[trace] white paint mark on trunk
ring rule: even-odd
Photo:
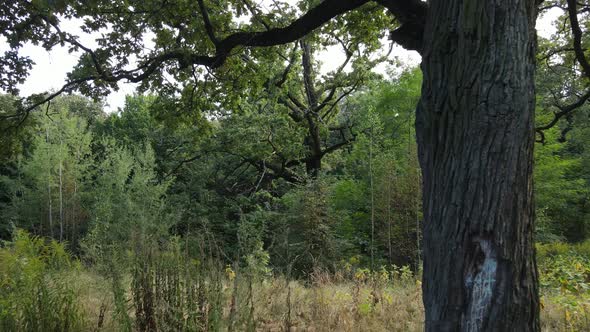
[[[475,275],[468,275],[465,281],[466,287],[471,290],[471,296],[467,312],[463,320],[465,331],[482,331],[484,320],[488,312],[491,308],[494,288],[496,283],[497,267],[497,259],[490,241],[486,239],[475,239],[479,246],[485,257],[478,271],[475,271]]]

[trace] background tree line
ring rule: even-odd
[[[73,252],[83,255],[83,242],[91,235],[101,234],[113,241],[126,241],[118,231],[155,227],[164,234],[184,236],[201,232],[212,235],[228,262],[238,255],[240,234],[245,231],[254,233],[261,241],[256,249],[269,255],[269,267],[284,272],[292,263],[296,275],[306,277],[316,268],[332,270],[339,264],[354,257],[367,266],[389,264],[418,266],[421,216],[420,181],[413,127],[415,103],[419,95],[421,78],[417,70],[407,70],[394,82],[375,79],[339,104],[339,111],[330,120],[318,123],[320,144],[343,144],[323,157],[321,170],[311,172],[305,162],[293,163],[314,154],[313,148],[308,146],[309,124],[293,121],[290,110],[278,100],[243,102],[239,110],[211,118],[183,116],[174,100],[150,96],[128,96],[124,110],[106,115],[99,105],[77,95],[59,98],[43,112],[34,113],[15,133],[3,136],[1,197],[2,237],[8,241],[14,228],[23,228],[34,234],[66,242]],[[581,122],[561,137],[565,128],[556,127],[546,132],[546,142],[538,145],[536,156],[537,239],[543,242],[562,241],[577,242],[588,238],[588,154],[585,148],[589,132]],[[14,99],[3,95],[3,112],[9,112]],[[544,109],[540,105],[538,122],[542,122]],[[336,135],[330,127],[339,127]],[[587,117],[584,111],[578,117]]]

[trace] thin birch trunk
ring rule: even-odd
[[[60,141],[60,150],[59,171],[59,195],[60,217],[60,231],[59,240],[63,242],[64,223],[64,219],[63,198],[63,163],[62,152],[63,142]]]
[[[48,195],[48,216],[50,236],[53,238],[54,236],[53,232],[52,203],[51,179],[51,168],[49,168],[47,181]],[[46,129],[46,142],[49,143],[49,130],[47,126]],[[47,151],[47,155],[49,156],[49,148]]]

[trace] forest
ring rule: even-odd
[[[264,5],[246,0],[212,1],[34,1],[14,0],[0,4],[0,35],[10,47],[0,59],[0,224],[0,331],[590,331],[590,98],[586,32],[590,25],[590,2],[509,0],[510,5],[464,5],[471,1],[277,1]],[[26,42],[50,49],[65,45],[80,58],[61,88],[24,97],[19,88],[33,67],[32,60],[18,53]],[[118,110],[108,108],[104,99],[124,81],[139,83]],[[529,39],[536,19],[553,12],[553,34]],[[421,67],[396,57],[393,42],[422,55]],[[460,15],[456,38],[446,34],[444,15]],[[101,34],[91,48],[82,37],[83,33]],[[80,23],[80,36],[66,30],[68,20]],[[477,13],[486,19],[474,23],[462,16]],[[489,299],[484,284],[493,283]]]

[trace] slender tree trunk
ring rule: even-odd
[[[416,245],[416,273],[420,273],[419,272],[422,266],[420,247],[420,220],[419,216],[420,208],[420,200],[421,196],[420,187],[420,169],[415,158],[412,147],[411,130],[411,126],[408,126],[408,149],[407,153],[408,159],[408,167],[412,174],[411,179],[416,181],[409,187],[415,189],[409,189],[416,194],[413,197],[415,207],[414,211],[415,217]],[[413,185],[417,185],[414,187]]]
[[[81,156],[80,147],[77,147],[76,156],[76,167],[77,171],[74,172],[73,181],[73,199],[71,205],[71,242],[77,245],[78,241],[77,239],[79,234],[78,230],[80,227],[81,222],[78,210],[79,199],[78,198],[78,188],[77,181],[79,176],[79,169],[81,162]]]
[[[420,226],[419,211],[420,207],[419,205],[420,199],[418,195],[415,199],[415,220],[416,242],[416,269],[415,271],[419,272],[422,265],[420,247],[421,249],[420,242]],[[420,181],[420,176],[419,178],[420,170],[416,168],[414,168],[417,175],[417,181]],[[415,166],[412,163],[411,167]]]
[[[52,212],[53,214],[52,207],[52,197],[51,199],[52,194],[51,190],[51,186],[50,177],[48,180],[48,217],[49,225],[50,235],[53,239],[53,223]]]
[[[389,265],[393,265],[392,235],[392,220],[391,215],[392,197],[392,184],[394,181],[394,175],[395,169],[394,171],[393,165],[389,165],[388,168],[389,177],[386,181],[387,198],[386,202],[387,214],[388,236],[388,249]]]
[[[63,198],[63,169],[62,148],[63,144],[64,143],[60,142],[59,171],[59,197],[60,219],[60,231],[59,240],[63,242],[64,224],[64,219]]]
[[[370,250],[371,268],[372,272],[374,269],[374,242],[375,220],[374,195],[373,176],[373,155],[372,151],[373,147],[373,129],[371,126],[371,132],[369,150],[369,168],[370,188],[371,210],[371,243],[370,241],[371,246]]]
[[[539,308],[538,283],[532,233],[534,216],[532,189],[532,168],[534,137],[534,115],[535,25],[536,13],[534,0],[493,0],[487,1],[431,0],[425,31],[422,68],[424,76],[422,96],[417,112],[416,129],[423,177],[424,243],[424,271],[423,296],[426,312],[426,331],[539,331]]]
[[[48,193],[48,216],[50,235],[52,238],[54,237],[53,232],[53,220],[52,201],[51,180],[51,165],[46,165],[49,167],[48,176],[48,181],[47,185]],[[46,126],[46,142],[49,143],[49,130]],[[51,163],[51,161],[49,158],[49,163]],[[49,149],[48,151],[47,150],[49,156]]]
[[[75,176],[73,179],[73,196],[74,200],[71,204],[71,240],[69,240],[73,243],[77,243],[77,230],[78,226],[77,203],[78,203],[77,196],[77,180]]]

